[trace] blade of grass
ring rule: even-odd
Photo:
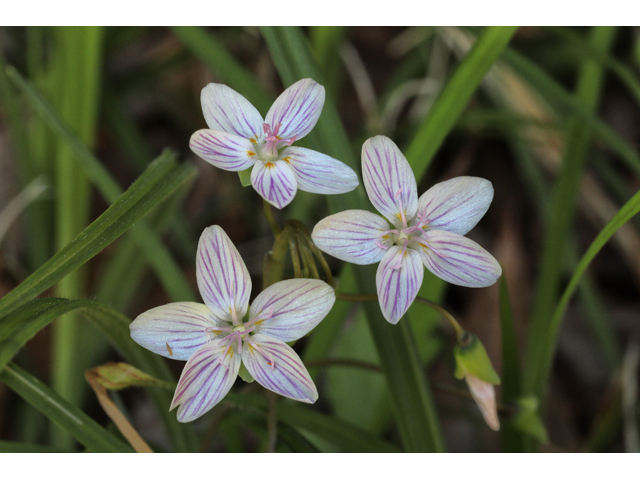
[[[170,195],[181,185],[195,174],[193,167],[186,165],[178,167],[174,153],[168,151],[159,156],[130,188],[108,209],[69,244],[62,249],[40,268],[0,300],[0,317],[4,316],[19,307],[27,301],[42,293],[70,272],[90,259],[132,226],[135,222],[141,218],[152,208],[160,203]]]
[[[14,68],[8,72],[10,77],[31,101],[33,106],[54,131],[70,145],[91,180],[109,202],[113,203],[121,196],[122,190],[118,184],[98,160],[78,137],[74,135],[70,129],[34,87],[24,80]],[[144,221],[132,228],[132,235],[141,252],[149,261],[172,300],[177,301],[195,301],[196,297],[182,271],[160,239],[149,227]]]
[[[506,47],[519,27],[486,27],[472,48],[460,64],[445,86],[433,105],[428,115],[420,126],[411,143],[406,150],[406,157],[413,169],[418,179],[422,177],[438,149],[459,118],[471,97],[488,71]]]
[[[14,364],[10,364],[0,371],[0,379],[8,386],[62,429],[91,451],[96,452],[124,453],[133,452],[131,448],[106,429],[102,427],[76,407],[71,404],[30,374]]]
[[[520,378],[520,365],[514,325],[514,320],[506,278],[504,273],[499,280],[499,293],[502,349],[502,375],[501,380],[502,402],[506,404],[513,404],[520,395],[521,391]],[[522,434],[511,426],[510,422],[504,422],[502,430],[502,447],[504,452],[524,452],[524,442]]]
[[[101,48],[103,27],[54,27],[56,55],[51,57],[58,87],[54,93],[60,100],[60,115],[86,144],[92,145],[94,141],[99,99],[99,81],[102,61]],[[90,204],[90,185],[84,172],[77,168],[72,150],[63,142],[58,141],[55,157],[56,172],[55,181],[56,196],[55,235],[56,249],[60,249],[69,243],[87,224]],[[80,320],[71,314],[56,323],[53,333],[52,356],[52,382],[55,390],[74,405],[78,405],[86,387],[82,373],[88,366],[79,352]],[[55,287],[56,293],[61,296],[74,298],[84,296],[87,282],[87,271],[80,267],[61,279]],[[63,448],[71,448],[72,438],[59,430],[52,430],[54,444]],[[82,339],[86,343],[96,343],[95,349],[99,349],[100,340],[89,335]]]
[[[406,451],[442,451],[444,446],[432,397],[423,373],[413,340],[410,324],[405,321],[396,326],[390,325],[383,317],[378,305],[370,302],[365,306],[369,324],[391,393],[394,414]],[[301,78],[310,77],[322,83],[322,75],[309,49],[306,39],[299,29],[291,27],[276,28],[266,27],[261,30],[283,81],[287,86]],[[357,171],[358,168],[333,100],[328,92],[322,114],[315,128],[308,137],[313,148],[338,158]],[[370,209],[363,187],[346,194],[327,198],[332,213],[350,208]],[[375,293],[375,265],[356,268],[356,283],[361,293]]]
[[[539,397],[544,398],[560,324],[569,301],[583,274],[595,256],[617,230],[640,211],[640,192],[638,192],[622,207],[614,217],[600,232],[580,260],[554,311],[550,318],[547,334],[544,340],[544,350],[540,351],[540,356],[535,364],[527,367],[531,384],[539,389]]]

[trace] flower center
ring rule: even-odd
[[[278,134],[282,124],[276,124],[274,127],[264,122],[263,127],[266,137],[263,143],[255,148],[261,160],[265,162],[273,162],[277,160],[279,155],[279,150],[287,146],[290,146],[296,139],[296,135],[288,139],[280,137]]]
[[[223,327],[212,327],[207,330],[207,336],[212,331],[216,333],[220,333],[224,332],[229,334],[221,339],[225,348],[222,354],[218,357],[218,362],[226,368],[229,368],[223,362],[230,350],[234,350],[238,354],[242,354],[242,349],[245,344],[256,350],[265,358],[273,370],[275,367],[275,363],[273,357],[258,346],[255,342],[251,340],[251,334],[261,323],[270,318],[273,314],[273,309],[271,308],[262,312],[253,319],[247,322]]]
[[[401,247],[401,251],[398,257],[398,261],[392,268],[397,269],[401,267],[403,257],[408,249],[418,250],[426,246],[420,241],[422,236],[427,228],[427,221],[419,214],[413,219],[407,220],[403,211],[401,208],[399,216],[402,222],[403,227],[389,230],[382,233],[381,238],[375,242],[381,248],[387,250],[395,245]],[[396,199],[400,196],[396,194]]]

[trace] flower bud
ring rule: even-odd
[[[466,332],[459,337],[459,342],[454,348],[454,354],[456,361],[455,377],[461,379],[465,379],[473,397],[481,411],[486,422],[493,430],[499,430],[500,426],[498,417],[494,385],[500,384],[500,379],[493,367],[484,347],[478,338],[473,334]]]

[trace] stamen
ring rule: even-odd
[[[406,218],[405,211],[402,204],[402,199],[401,197],[402,189],[398,189],[398,190],[395,195],[395,199],[397,200],[397,205],[399,208],[399,212],[400,218],[402,222],[403,228],[407,228],[407,223]]]
[[[274,311],[273,307],[269,307],[269,308],[266,312],[262,311],[257,317],[252,320],[244,324],[246,326],[244,327],[249,327],[253,325],[258,322],[266,321],[267,320],[273,316],[273,311]],[[256,327],[254,327],[249,330],[246,330],[247,333],[253,330]]]

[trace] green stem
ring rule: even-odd
[[[270,204],[263,199],[263,209],[266,219],[273,234],[275,238],[280,234],[281,230],[273,214],[272,207]]]
[[[415,302],[428,306],[433,309],[442,314],[454,329],[456,333],[456,337],[460,340],[464,334],[465,331],[456,320],[445,308],[430,300],[417,296]],[[336,299],[339,300],[357,302],[378,301],[378,295],[376,294],[367,295],[363,294],[354,294],[336,293]]]

